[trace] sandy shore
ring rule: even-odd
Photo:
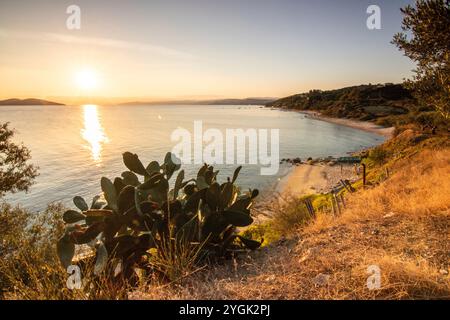
[[[338,164],[331,166],[324,164],[316,164],[312,165],[306,164],[303,164],[293,167],[291,172],[280,181],[277,187],[277,192],[288,195],[299,196],[318,193],[326,193],[331,191],[331,189],[337,185],[341,179],[346,180],[354,181],[359,178],[355,171],[354,165],[340,165]]]
[[[274,192],[280,196],[263,199],[255,208],[258,214],[255,217],[258,222],[264,222],[272,216],[273,212],[273,206],[283,202],[291,196],[296,197],[312,194],[323,194],[331,192],[332,189],[340,183],[338,181],[347,179],[351,181],[356,181],[359,177],[355,172],[355,167],[352,165],[343,165],[341,170],[340,163],[333,166],[321,163],[316,164],[300,164],[292,167],[290,172],[279,181],[275,187]]]
[[[308,117],[318,120],[324,121],[341,125],[381,135],[388,139],[392,137],[394,129],[394,127],[390,127],[388,128],[377,125],[371,122],[365,121],[360,121],[351,119],[326,117],[315,111],[298,111],[304,114]]]

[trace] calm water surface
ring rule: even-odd
[[[28,194],[20,193],[7,197],[6,200],[34,210],[43,210],[48,203],[58,201],[70,205],[73,196],[80,195],[90,200],[95,195],[100,193],[100,179],[103,175],[112,179],[126,170],[122,162],[122,152],[129,151],[138,154],[144,165],[153,160],[162,161],[166,152],[171,150],[176,143],[170,140],[171,132],[180,127],[193,131],[194,120],[202,120],[204,129],[213,128],[220,129],[225,136],[225,130],[239,128],[280,129],[280,158],[340,156],[349,152],[381,143],[385,139],[380,136],[354,129],[308,118],[299,113],[274,110],[252,106],[103,106],[86,105],[84,106],[0,106],[0,122],[10,122],[11,127],[17,129],[16,142],[22,142],[32,151],[32,162],[38,166],[40,175]],[[282,166],[276,176],[261,176],[259,165],[245,165],[237,182],[242,188],[256,187],[268,193],[278,178],[286,174],[288,168]],[[215,165],[220,171],[219,179],[224,179],[232,174],[235,166],[223,165]],[[187,178],[197,172],[199,165],[184,166]]]

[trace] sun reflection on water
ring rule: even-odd
[[[108,142],[108,139],[100,122],[100,118],[98,112],[98,107],[95,105],[83,105],[84,123],[84,127],[81,131],[82,137],[90,144],[89,148],[91,152],[92,159],[97,163],[101,162],[102,145]]]

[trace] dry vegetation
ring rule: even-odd
[[[450,299],[449,259],[450,255],[450,192],[450,148],[444,150],[426,150],[402,159],[390,162],[391,176],[386,180],[369,188],[347,196],[347,207],[340,217],[334,217],[325,212],[320,214],[293,237],[276,242],[251,255],[239,258],[231,265],[217,266],[212,270],[194,275],[177,284],[160,284],[155,282],[130,294],[130,298],[147,299]],[[367,269],[371,265],[379,265],[381,272],[381,289],[368,291],[366,284],[368,276]]]

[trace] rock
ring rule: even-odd
[[[269,276],[264,280],[267,282],[271,282],[275,280],[276,279],[275,275],[271,275]]]
[[[305,261],[318,254],[320,251],[318,247],[311,247],[313,248],[309,248],[298,261],[299,263],[303,263]]]
[[[301,257],[298,261],[299,264],[300,262],[300,264],[307,260],[309,257],[308,253],[307,253]]]
[[[326,274],[319,273],[313,280],[314,284],[317,286],[323,286],[327,285],[328,281],[329,281],[330,275]]]
[[[389,213],[383,216],[383,218],[389,218],[395,215],[395,213],[393,212],[389,212]]]

